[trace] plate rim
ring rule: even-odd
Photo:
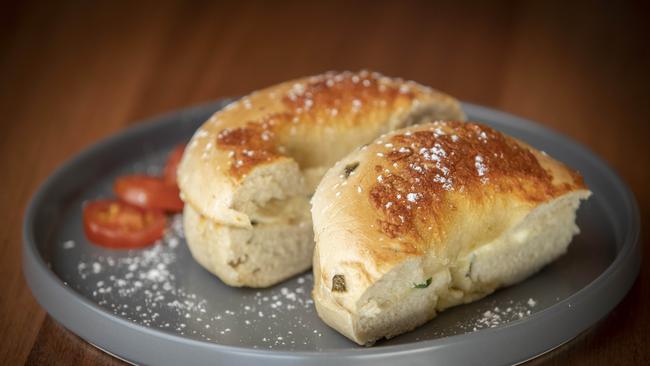
[[[501,124],[543,135],[549,139],[569,146],[580,154],[581,159],[585,159],[608,178],[607,186],[615,187],[629,218],[623,231],[622,243],[610,265],[592,281],[563,300],[523,319],[510,322],[502,326],[446,337],[403,344],[366,348],[350,344],[352,348],[329,351],[300,351],[255,349],[243,346],[227,345],[188,338],[128,321],[108,312],[66,285],[49,267],[38,251],[33,231],[35,216],[47,192],[56,181],[79,162],[103,148],[128,136],[136,136],[156,126],[175,123],[181,115],[205,112],[223,107],[233,99],[225,98],[217,101],[172,111],[146,119],[124,130],[119,131],[88,146],[59,166],[36,190],[26,207],[23,224],[23,272],[32,293],[42,307],[58,321],[84,339],[113,351],[111,347],[84,336],[79,327],[59,319],[64,318],[44,293],[61,293],[101,319],[107,320],[124,328],[123,330],[143,334],[173,342],[235,357],[239,355],[276,359],[282,361],[299,359],[324,360],[336,360],[331,356],[335,353],[338,359],[370,359],[431,351],[489,337],[503,336],[504,330],[514,330],[528,324],[542,321],[550,316],[560,317],[565,313],[581,306],[575,301],[595,292],[618,276],[624,276],[626,286],[621,295],[614,296],[595,318],[568,338],[561,340],[565,342],[576,336],[607,314],[625,297],[638,275],[641,258],[639,208],[633,193],[615,171],[605,162],[585,146],[549,128],[524,118],[490,108],[466,102],[462,104],[467,114],[481,120],[497,121]],[[621,266],[624,261],[632,266]],[[562,342],[549,342],[554,345]]]

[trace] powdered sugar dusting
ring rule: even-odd
[[[366,165],[365,172],[372,172],[376,181],[369,189],[370,201],[379,214],[377,218],[383,233],[392,238],[411,235],[415,238],[421,238],[422,230],[436,216],[455,209],[447,200],[451,193],[474,195],[480,190],[519,192],[530,200],[540,200],[552,198],[572,188],[554,185],[548,172],[542,167],[532,151],[515,140],[487,126],[470,122],[438,121],[381,136],[371,146],[371,164]],[[517,183],[521,178],[530,182],[530,186],[524,186]],[[545,198],[531,194],[532,190],[544,192]],[[388,201],[395,203],[387,206]]]
[[[508,299],[495,300],[488,297],[478,303],[474,303],[470,305],[463,305],[445,311],[432,320],[433,325],[437,322],[437,326],[432,326],[431,332],[423,336],[419,335],[415,337],[416,342],[423,339],[439,338],[453,335],[466,334],[471,333],[485,329],[500,327],[512,322],[521,320],[533,314],[537,305],[537,301],[531,298],[527,301]],[[449,321],[452,319],[444,318],[448,315],[456,318],[460,317],[462,319],[455,321]],[[452,315],[456,311],[456,316]]]
[[[477,155],[476,157],[475,155],[475,165],[477,173],[478,176],[483,177],[487,172],[487,168],[481,155]]]
[[[486,310],[481,310],[472,318],[457,324],[460,328],[469,331],[475,331],[487,328],[494,328],[508,323],[512,321],[520,320],[532,314],[532,310],[536,305],[536,301],[531,298],[526,302],[517,302],[513,300],[509,300],[505,305],[493,305]]]

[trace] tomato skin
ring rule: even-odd
[[[180,192],[177,186],[166,183],[162,178],[155,177],[144,175],[130,175],[117,178],[115,182],[113,188],[115,194],[119,199],[132,205],[147,209],[161,210],[171,212],[180,212],[183,208],[183,203],[179,196]]]
[[[182,144],[176,146],[169,155],[168,159],[164,168],[164,172],[163,176],[165,181],[169,184],[177,185],[177,172],[178,166],[182,158],[186,145]]]
[[[167,218],[162,212],[153,210],[144,210],[116,200],[98,200],[87,202],[83,208],[83,221],[85,234],[90,241],[96,244],[110,248],[125,249],[140,248],[152,244],[163,236],[167,222]]]

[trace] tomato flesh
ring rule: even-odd
[[[83,208],[83,221],[85,234],[90,241],[96,244],[112,248],[121,248],[126,249],[143,247],[152,244],[163,237],[167,221],[166,217],[162,212],[154,210],[144,210],[116,200],[99,200],[86,203]]]
[[[161,178],[143,175],[131,175],[120,177],[116,180],[113,187],[114,192],[119,199],[132,205],[147,209],[161,210],[171,212],[180,212],[183,208],[183,203],[179,196],[180,194],[178,187],[174,184],[168,184]]]
[[[170,184],[177,185],[177,172],[178,166],[182,157],[186,146],[183,144],[175,147],[169,155],[168,159],[164,168],[164,175],[163,175],[165,182]]]

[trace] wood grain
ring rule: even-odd
[[[0,198],[0,323],[0,364],[43,364],[110,365],[123,363],[93,348],[55,323],[33,299],[21,274],[21,228],[24,206],[35,189],[58,165],[92,143],[147,116],[188,105],[239,94],[286,79],[333,69],[373,69],[426,83],[468,101],[484,104],[537,120],[585,144],[611,164],[634,190],[641,209],[644,229],[650,227],[650,159],[649,126],[650,49],[648,39],[647,5],[639,3],[573,2],[568,4],[507,2],[453,4],[449,2],[331,2],[315,4],[307,1],[214,3],[173,1],[155,2],[68,2],[26,2],[6,4],[0,14],[0,166],[4,178]],[[536,365],[650,364],[649,336],[650,318],[650,272],[645,265],[634,287],[621,304],[596,327],[569,344],[532,362]]]

